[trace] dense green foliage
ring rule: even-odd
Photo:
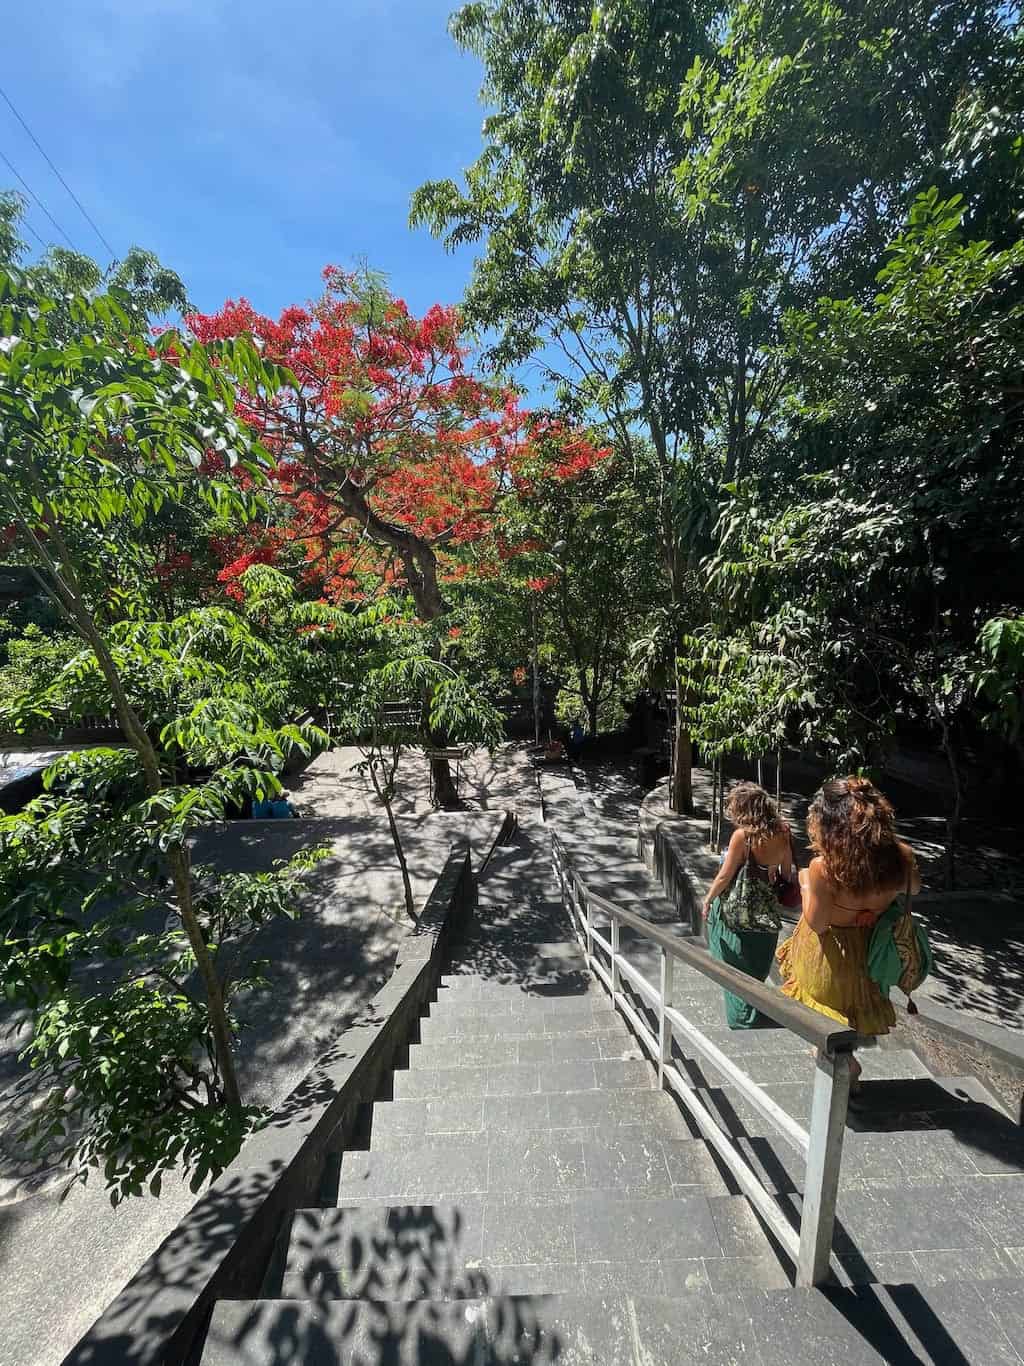
[[[1,969],[7,993],[35,1022],[27,1056],[50,1086],[31,1128],[85,1172],[100,1166],[116,1198],[184,1162],[197,1185],[227,1162],[257,1118],[234,1080],[235,998],[264,976],[248,946],[268,919],[295,914],[315,850],[270,873],[243,876],[191,865],[192,836],[279,789],[282,768],[336,739],[360,742],[414,906],[394,807],[402,753],[416,743],[497,741],[495,700],[539,677],[559,687],[559,719],[607,727],[640,684],[678,685],[677,806],[687,806],[690,739],[706,760],[811,752],[836,770],[879,763],[899,736],[927,734],[949,764],[948,879],[953,882],[966,753],[983,739],[1020,765],[1024,714],[1024,251],[1019,208],[1024,169],[1024,74],[1018,13],[992,0],[687,3],[671,0],[473,0],[452,18],[453,36],[483,64],[484,152],[462,179],[421,186],[411,216],[449,244],[480,244],[465,304],[414,319],[377,276],[330,271],[320,303],[265,319],[244,303],[167,331],[153,324],[189,311],[182,280],[138,248],[104,274],[88,259],[55,248],[32,263],[18,237],[18,197],[0,194],[0,520],[5,558],[36,573],[40,594],[0,617],[0,726],[53,735],[84,716],[113,716],[125,743],[67,755],[48,770],[44,795],[0,822]],[[550,412],[525,414],[506,376],[527,361],[547,380]],[[466,369],[468,327],[485,339],[489,379]]]
[[[680,714],[706,753],[771,753],[784,742],[818,751],[839,767],[872,761],[898,726],[925,725],[944,749],[956,795],[964,737],[997,693],[1002,717],[1013,716],[1021,687],[1004,648],[996,676],[988,620],[1019,621],[1021,253],[1018,211],[1024,103],[1018,17],[1000,4],[746,3],[723,6],[485,0],[464,6],[451,22],[455,38],[480,56],[492,113],[485,125],[486,150],[461,183],[435,181],[416,192],[412,216],[451,243],[484,243],[466,302],[471,316],[498,333],[492,356],[502,364],[539,352],[561,403],[609,425],[624,452],[649,439],[659,477],[644,498],[645,518],[658,534],[666,616],[636,623],[638,640],[680,648]]]
[[[127,746],[66,755],[46,773],[47,793],[0,823],[5,990],[32,1011],[36,1028],[27,1055],[52,1085],[30,1125],[40,1139],[74,1156],[80,1176],[101,1164],[114,1198],[141,1190],[143,1181],[184,1159],[198,1184],[227,1161],[256,1117],[238,1093],[232,1049],[231,996],[255,974],[233,968],[224,946],[293,906],[296,879],[315,856],[311,853],[270,875],[219,877],[191,866],[187,840],[195,830],[278,785],[274,774],[291,754],[327,741],[313,726],[295,724],[292,657],[248,619],[211,605],[163,620],[140,592],[132,595],[132,615],[108,625],[107,562],[116,557],[124,584],[145,547],[146,521],[185,496],[199,497],[217,515],[246,512],[250,498],[229,470],[245,469],[247,481],[259,480],[266,457],[233,414],[233,396],[211,354],[170,334],[151,343],[119,292],[53,295],[48,278],[8,272],[0,276],[0,441],[5,452],[0,497],[19,561],[31,565],[80,648],[44,687],[5,700],[5,727],[31,731],[85,714],[114,712]],[[255,352],[239,342],[229,358],[259,383],[267,378]],[[213,451],[219,467],[197,485],[196,470]]]

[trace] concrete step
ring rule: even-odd
[[[521,996],[528,999],[560,997],[571,998],[607,996],[603,987],[580,959],[578,964],[562,966],[549,970],[539,971],[532,967],[522,974],[503,973],[500,979],[475,973],[447,974],[443,976],[438,988],[438,1000],[478,1001],[486,1003],[503,1001]]]
[[[204,1366],[269,1366],[287,1361],[312,1366],[354,1366],[387,1361],[395,1366],[435,1366],[472,1361],[480,1366],[562,1362],[582,1366],[653,1366],[657,1363],[785,1362],[789,1366],[820,1366],[823,1361],[879,1366],[883,1363],[961,1362],[979,1366],[1017,1366],[1024,1357],[1024,1282],[969,1280],[930,1285],[863,1286],[825,1292],[793,1289],[764,1291],[747,1285],[726,1296],[701,1287],[658,1295],[634,1293],[621,1286],[593,1293],[487,1295],[445,1302],[429,1299],[394,1302],[310,1300],[219,1301],[215,1306],[203,1356]]]
[[[526,1098],[539,1093],[562,1093],[582,1091],[650,1088],[655,1083],[655,1073],[649,1063],[633,1058],[601,1058],[591,1061],[560,1061],[435,1069],[429,1068],[412,1068],[396,1072],[393,1079],[393,1099],[438,1099],[513,1096]]]
[[[562,1063],[603,1059],[644,1059],[643,1049],[631,1038],[625,1038],[616,1032],[556,1035],[552,1037],[469,1040],[415,1044],[409,1048],[409,1070],[496,1066],[519,1064]]]
[[[550,1198],[521,1193],[466,1196],[423,1204],[371,1201],[329,1209],[298,1210],[293,1218],[281,1291],[284,1298],[462,1299],[485,1293],[543,1293],[551,1283],[612,1287],[610,1264],[642,1263],[646,1273],[620,1272],[619,1288],[639,1292],[655,1284],[668,1290],[712,1283],[704,1267],[719,1263],[719,1285],[737,1271],[732,1261],[772,1255],[767,1241],[741,1198],[706,1194],[695,1186],[658,1196],[643,1193],[629,1198],[619,1192],[594,1189]]]
[[[600,1034],[614,1034],[624,1038],[629,1034],[622,1017],[616,1012],[588,1010],[572,1015],[540,1007],[536,1012],[494,1015],[483,1012],[452,1014],[443,1011],[420,1020],[420,1040],[424,1043],[438,1043],[448,1041],[561,1037]]]
[[[408,1203],[425,1203],[479,1196],[504,1198],[523,1195],[533,1199],[563,1197],[584,1192],[664,1198],[694,1188],[725,1196],[731,1192],[705,1145],[691,1138],[652,1138],[639,1124],[618,1130],[598,1125],[551,1131],[533,1127],[507,1131],[481,1130],[415,1137],[409,1134],[405,1143],[343,1154],[336,1200],[341,1205],[369,1200]]]
[[[464,940],[460,944],[460,952],[482,942],[500,944],[506,941],[524,941],[534,945],[555,942],[576,942],[569,913],[561,903],[540,901],[513,906],[503,903],[478,903],[473,919],[466,928]]]
[[[840,1179],[841,1189],[866,1189],[878,1184],[899,1185],[908,1189],[949,1181],[962,1182],[980,1175],[969,1154],[946,1132],[927,1129],[885,1133],[860,1133],[847,1130],[845,1135]],[[735,1139],[739,1150],[767,1189],[779,1193],[802,1191],[804,1186],[804,1159],[779,1136],[765,1135],[763,1120],[760,1134]]]
[[[691,1137],[693,1132],[668,1094],[646,1089],[642,1090],[590,1091],[513,1097],[404,1099],[378,1103],[373,1107],[371,1146],[374,1151],[405,1150],[411,1139],[431,1139],[442,1135],[561,1131],[565,1137],[591,1137],[624,1129],[654,1138],[674,1140]]]
[[[1015,1261],[1019,1253],[1021,1230],[1024,1225],[1024,1181],[976,1175],[898,1184],[869,1180],[856,1187],[842,1187],[839,1193],[834,1251],[840,1256],[869,1258],[896,1253],[912,1253],[916,1259],[937,1252],[958,1252],[969,1264],[971,1257]],[[802,1203],[800,1195],[778,1196],[779,1203],[794,1224],[798,1222]]]
[[[594,1015],[609,1015],[615,1012],[608,994],[597,990],[563,994],[535,994],[519,991],[496,995],[490,1000],[477,999],[459,992],[446,992],[442,989],[429,1008],[430,1019],[448,1019],[491,1020],[519,1016],[552,1016],[566,1022],[576,1019],[586,1019]]]
[[[902,1132],[906,1130],[956,1131],[962,1126],[978,1147],[985,1148],[987,1141],[1001,1164],[991,1170],[1020,1171],[1021,1137],[1017,1129],[1017,1160],[1014,1154],[1014,1126],[982,1083],[972,1077],[912,1077],[904,1080],[872,1079],[869,1069],[874,1057],[867,1053],[862,1098],[848,1113],[847,1130],[857,1132]],[[765,1121],[735,1086],[698,1087],[721,1126],[730,1134],[765,1133]],[[781,1108],[807,1126],[813,1089],[809,1057],[807,1080],[766,1084],[762,1088]]]

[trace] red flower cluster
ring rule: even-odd
[[[323,270],[325,293],[315,304],[285,309],[276,320],[258,314],[247,300],[230,301],[216,314],[188,319],[194,334],[203,342],[250,334],[267,360],[290,369],[300,389],[258,394],[239,392],[238,411],[277,456],[276,489],[289,511],[259,544],[232,547],[219,577],[233,597],[241,594],[238,578],[252,562],[271,562],[288,542],[300,547],[307,582],[320,584],[329,600],[351,599],[388,584],[404,585],[400,563],[367,533],[367,516],[353,511],[353,490],[373,517],[410,532],[438,558],[440,578],[452,581],[470,572],[484,578],[500,572],[500,561],[535,547],[527,540],[513,546],[497,538],[496,512],[503,497],[514,489],[528,492],[536,478],[577,478],[608,455],[555,419],[538,419],[521,410],[516,392],[466,373],[459,310],[435,305],[420,319],[413,316],[403,300],[385,297],[379,287],[333,265]],[[480,547],[466,569],[463,547]]]
[[[278,546],[269,543],[258,546],[238,556],[220,570],[217,576],[219,582],[223,584],[226,595],[237,601],[243,601],[245,596],[240,580],[245,571],[255,564],[272,564],[276,561]]]
[[[193,558],[188,552],[177,552],[169,555],[164,560],[156,562],[153,566],[153,573],[158,580],[166,582],[176,575],[189,570],[193,567]]]

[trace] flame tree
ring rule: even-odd
[[[517,547],[497,544],[496,511],[506,493],[528,491],[539,477],[573,479],[607,454],[586,436],[569,430],[558,419],[524,412],[513,388],[469,374],[459,311],[435,305],[420,319],[371,272],[347,273],[330,266],[324,270],[324,294],[308,306],[286,308],[276,320],[258,314],[245,300],[228,302],[218,313],[190,317],[191,330],[204,343],[251,335],[267,360],[286,369],[295,380],[282,388],[254,392],[239,383],[238,409],[279,461],[274,478],[283,506],[277,523],[224,545],[221,578],[230,594],[240,594],[239,578],[253,562],[299,566],[306,581],[331,601],[356,600],[379,591],[409,593],[419,620],[433,629],[431,648],[438,657],[447,636],[445,585],[470,573],[493,573],[495,560],[515,553]],[[435,789],[442,804],[453,804],[457,797],[446,761],[434,758]],[[442,745],[445,735],[431,727],[431,742]]]

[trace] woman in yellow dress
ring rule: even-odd
[[[865,1035],[885,1034],[895,1022],[894,1008],[867,972],[868,947],[875,922],[903,890],[919,891],[920,877],[911,848],[896,837],[893,806],[867,778],[849,777],[827,782],[813,800],[808,813],[808,835],[815,858],[801,874],[802,916],[793,935],[779,947],[776,956],[783,974],[783,993]],[[854,1061],[852,1077],[855,1084],[862,1068]]]

